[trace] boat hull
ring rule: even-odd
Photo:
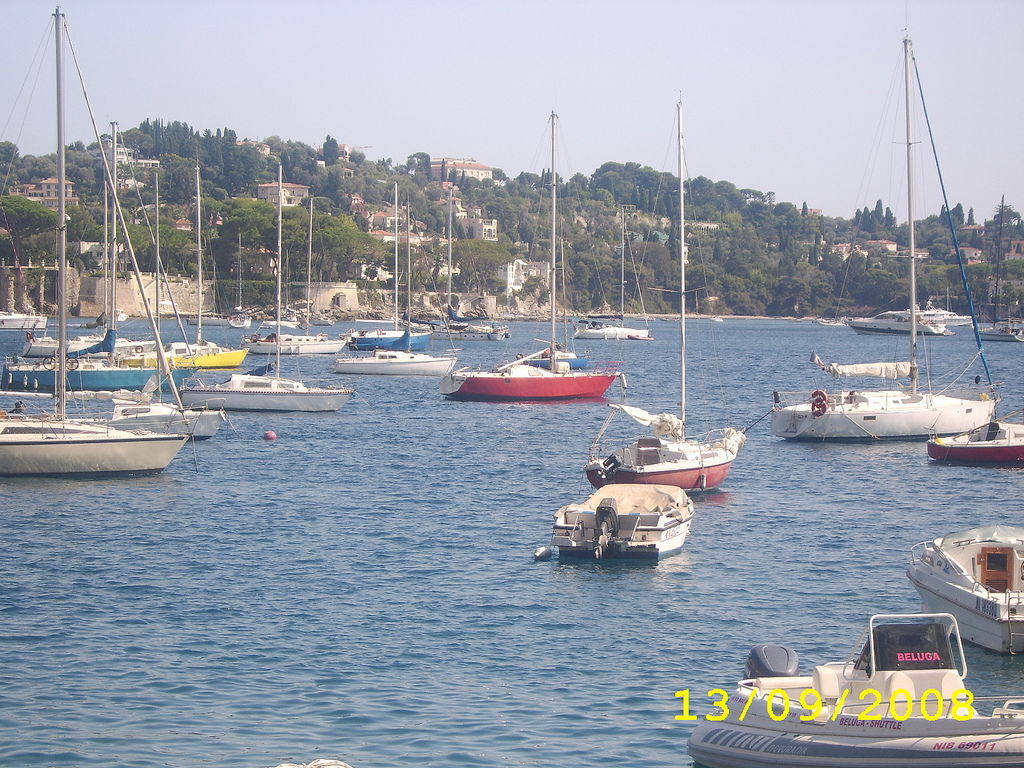
[[[283,336],[280,343],[280,354],[337,354],[346,346],[347,339],[325,339]],[[250,353],[258,355],[272,355],[277,353],[277,343],[272,340],[261,340],[247,343],[246,348]]]
[[[574,339],[591,340],[654,340],[649,329],[636,329],[618,326],[608,326],[599,328],[579,328],[574,334]]]
[[[442,377],[446,375],[453,369],[457,362],[457,358],[452,357],[421,360],[382,359],[364,358],[337,359],[332,369],[334,373],[354,375],[387,375],[410,376],[431,376]]]
[[[928,456],[934,460],[948,463],[1015,466],[1024,465],[1024,426],[1005,422],[993,422],[967,434],[957,435],[953,437],[940,437],[930,440],[927,445]]]
[[[842,717],[839,721],[852,721],[845,726],[847,733],[837,732],[840,728],[813,724],[802,728],[791,722],[785,731],[732,722],[715,723],[703,722],[696,727],[688,743],[688,751],[698,765],[708,768],[757,768],[763,766],[803,766],[821,768],[905,768],[909,765],[924,768],[970,768],[975,765],[990,768],[1021,768],[1024,764],[1024,734],[1011,730],[1012,726],[1000,731],[984,729],[972,732],[970,721],[960,722],[944,719],[936,723],[931,733],[900,733],[907,724],[892,720],[860,721],[853,717]]]
[[[993,419],[995,400],[970,400],[935,394],[911,394],[896,390],[891,391],[841,392],[829,397],[826,411],[820,416],[814,415],[810,402],[775,408],[771,414],[771,431],[774,436],[795,441],[874,441],[882,439],[895,440],[925,440],[935,435],[946,436],[968,431]]]
[[[552,374],[537,377],[504,375],[491,373],[477,374],[449,374],[442,379],[441,392],[448,399],[466,401],[547,401],[602,398],[619,374],[613,373],[570,372],[563,374]]]
[[[684,489],[689,493],[698,493],[717,489],[724,483],[731,469],[733,458],[719,464],[702,466],[658,469],[654,467],[619,467],[611,477],[601,468],[601,462],[590,462],[585,470],[587,479],[593,487],[601,487],[609,483],[648,484],[670,485]]]
[[[45,329],[47,321],[47,317],[14,313],[0,313],[0,331],[5,330],[23,330],[32,331]]]
[[[404,331],[396,331],[387,329],[358,332],[352,335],[348,342],[350,348],[357,351],[371,351],[377,349],[423,351],[427,348],[431,334],[430,332],[412,333],[407,337]]]
[[[142,390],[157,373],[156,369],[127,367],[90,369],[84,367],[78,370],[68,371],[66,378],[67,390],[74,391]],[[12,391],[37,391],[54,392],[57,372],[38,366],[12,366],[3,368],[2,383],[3,388]],[[186,378],[194,373],[195,369],[178,368],[171,371],[176,384],[180,384]]]
[[[0,476],[61,476],[76,475],[89,476],[150,474],[163,471],[187,440],[185,436],[157,434],[141,435],[76,424],[65,428],[59,422],[44,423],[47,434],[45,439],[28,439],[19,435],[0,431]],[[42,424],[38,420],[20,421],[10,420],[19,427]]]

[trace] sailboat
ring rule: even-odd
[[[638,329],[625,326],[625,262],[626,242],[625,209],[620,207],[621,230],[620,253],[620,324],[607,323],[592,319],[581,319],[574,334],[574,339],[650,340],[654,340],[649,328]]]
[[[600,457],[598,450],[604,429],[596,437],[585,471],[588,481],[596,487],[624,483],[659,484],[677,486],[689,492],[707,491],[720,487],[726,478],[736,457],[746,441],[746,433],[731,427],[710,433],[701,439],[686,438],[686,269],[684,167],[682,128],[682,105],[680,101],[677,105],[679,182],[680,336],[680,412],[678,416],[668,413],[652,414],[640,408],[618,404],[610,404],[612,408],[620,410],[643,425],[652,427],[653,436],[640,438],[604,458]]]
[[[551,251],[549,273],[551,316],[549,347],[488,371],[461,369],[451,372],[441,380],[440,389],[443,396],[453,400],[499,401],[564,400],[602,397],[614,381],[622,375],[614,367],[601,370],[572,370],[568,361],[558,360],[556,334],[557,302],[556,252],[557,246],[557,175],[555,169],[555,129],[558,115],[551,113]],[[546,355],[548,354],[548,367],[530,366],[529,361]]]
[[[771,413],[771,430],[774,436],[790,440],[847,441],[890,439],[919,439],[967,432],[993,419],[995,400],[982,393],[980,400],[919,391],[919,373],[917,359],[917,336],[919,332],[916,278],[912,120],[911,40],[904,38],[906,133],[906,155],[910,268],[909,326],[910,361],[855,364],[851,365],[826,364],[815,354],[810,358],[832,376],[878,377],[893,380],[909,377],[910,389],[847,390],[831,393],[819,388],[795,404],[784,404],[780,393],[775,393],[775,405]]]
[[[348,341],[349,348],[358,351],[369,351],[380,349],[422,352],[427,348],[431,336],[431,332],[413,331],[411,323],[407,324],[405,328],[400,328],[399,319],[399,218],[398,184],[394,183],[394,263],[393,267],[394,283],[394,308],[393,327],[371,329],[353,332]]]
[[[312,297],[311,282],[314,198],[310,197],[308,229],[306,307],[303,324],[305,333],[281,333],[281,325],[273,332],[262,338],[258,332],[247,338],[245,343],[249,351],[256,354],[336,354],[344,348],[348,339],[346,335],[332,340],[327,333],[310,334],[310,327],[312,312]]]
[[[66,250],[66,227],[60,226],[57,233],[58,284],[57,289],[58,319],[58,347],[53,414],[39,417],[19,417],[5,413],[0,418],[0,476],[143,474],[163,471],[187,440],[185,436],[116,430],[103,423],[88,423],[67,418],[66,409],[67,380],[67,315],[65,284],[67,267]],[[58,9],[54,11],[56,51],[57,134],[57,222],[65,222],[66,212],[63,71],[63,46],[64,18]]]
[[[374,349],[369,357],[344,357],[336,359],[332,371],[339,374],[404,375],[442,376],[451,372],[457,362],[457,358],[454,354],[436,357],[425,353],[412,351],[412,339],[410,330],[406,329],[402,339],[405,343],[405,349]],[[410,216],[408,206],[406,210],[407,276],[407,306],[411,314],[412,298],[412,276]],[[396,291],[397,289],[397,269],[396,271]]]
[[[299,380],[280,378],[280,344],[276,351],[276,364],[271,375],[270,366],[265,366],[262,370],[232,375],[228,381],[212,385],[208,385],[198,380],[180,388],[181,399],[185,404],[222,408],[226,410],[326,412],[339,410],[353,394],[353,389],[334,387],[312,387]],[[281,269],[283,184],[282,169],[279,164],[277,214],[277,268],[276,315],[278,328],[275,338],[280,339],[282,277]]]

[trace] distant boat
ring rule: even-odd
[[[47,322],[47,317],[42,315],[36,315],[20,313],[0,312],[0,330],[20,330],[27,331],[44,330]]]
[[[965,433],[947,437],[934,437],[927,442],[927,449],[929,457],[939,462],[966,464],[1007,465],[1024,465],[1024,425],[1005,421],[991,421]]]
[[[889,335],[911,335],[913,322],[911,310],[890,310],[868,318],[852,318],[847,321],[848,326],[860,334]],[[916,334],[928,336],[950,336],[954,334],[942,324],[935,322],[927,322],[919,320],[916,324]]]
[[[981,338],[986,341],[1007,342],[1024,342],[1024,325],[1017,323],[1008,323],[996,324],[980,331]]]

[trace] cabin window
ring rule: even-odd
[[[987,554],[987,569],[991,571],[1007,571],[1007,553],[993,553],[991,552]]]
[[[877,417],[875,415],[872,415],[868,416],[864,416],[863,419],[865,421],[871,421],[876,420]]]

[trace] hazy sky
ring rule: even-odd
[[[1024,209],[1024,101],[1019,94],[1020,0],[507,0],[394,0],[387,2],[328,0],[174,0],[66,0],[61,4],[98,121],[132,128],[148,117],[185,121],[197,129],[231,127],[243,139],[277,135],[319,146],[327,134],[363,150],[369,159],[388,157],[399,163],[415,152],[475,159],[514,175],[548,166],[548,115],[559,113],[558,172],[591,174],[604,161],[633,162],[675,172],[674,104],[682,94],[688,175],[727,181],[843,217],[880,199],[905,219],[902,105],[902,37],[910,29],[950,200],[989,216],[1002,195],[1018,210]],[[0,139],[15,142],[24,154],[49,154],[54,146],[51,7],[39,2],[0,0],[5,42],[0,48]],[[69,62],[67,140],[94,141]],[[941,204],[930,153],[917,160],[920,178],[919,211],[936,212]]]

